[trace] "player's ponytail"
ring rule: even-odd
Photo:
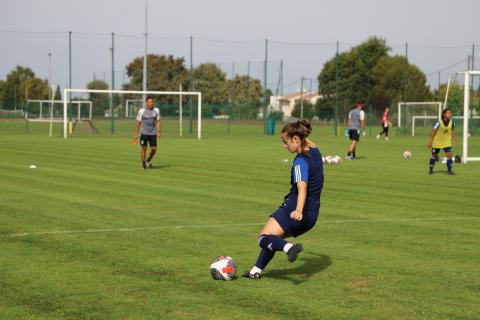
[[[296,120],[298,121],[288,123],[284,126],[281,132],[282,134],[286,134],[288,138],[292,138],[296,136],[300,139],[301,143],[302,154],[303,153],[305,153],[305,149],[307,145],[307,137],[311,134],[312,130],[312,127],[310,123],[306,120]]]

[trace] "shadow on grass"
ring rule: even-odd
[[[151,170],[162,169],[171,167],[171,166],[167,164],[163,165],[155,165],[155,164],[150,168],[147,170]]]
[[[269,271],[265,272],[265,277],[274,278],[283,280],[287,280],[291,281],[294,285],[300,284],[307,281],[314,275],[324,270],[329,267],[332,263],[330,257],[326,255],[309,253],[311,254],[307,254],[301,255],[295,264],[303,263],[293,268],[274,270]]]

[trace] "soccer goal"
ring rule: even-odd
[[[143,99],[125,99],[125,118],[135,118],[139,110],[142,108],[143,104]]]
[[[424,121],[425,127],[427,124],[427,119],[431,119],[431,117],[438,119],[440,118],[442,110],[442,102],[398,102],[398,128],[403,127],[412,127],[412,131],[414,126],[414,121],[420,118],[426,120]]]
[[[63,91],[64,96],[63,105],[64,109],[63,120],[64,128],[63,135],[66,140],[69,134],[69,120],[67,114],[69,103],[75,100],[68,100],[72,95],[84,97],[88,95],[93,102],[93,111],[94,115],[104,116],[104,120],[111,119],[111,132],[114,133],[114,119],[119,116],[125,107],[125,119],[136,116],[140,106],[143,102],[146,96],[151,96],[154,98],[155,106],[159,108],[162,119],[161,125],[162,129],[162,137],[166,128],[171,128],[170,134],[174,127],[176,127],[175,132],[182,136],[183,119],[182,100],[187,99],[196,104],[197,108],[190,108],[189,112],[190,118],[190,133],[192,133],[194,125],[192,119],[196,116],[197,138],[201,140],[202,134],[202,105],[201,92],[177,91],[149,91],[115,90],[83,89],[70,89],[68,88]],[[133,131],[131,123],[123,119],[129,135]],[[136,103],[137,108],[134,107]],[[132,111],[136,109],[135,113]]]
[[[27,117],[29,121],[34,122],[49,122],[52,114],[53,114],[53,122],[63,122],[63,107],[64,101],[60,100],[42,100],[28,99],[26,103],[27,103]],[[76,112],[73,118],[75,120],[92,120],[92,108],[93,106],[92,101],[86,100],[72,100],[70,102],[75,109]]]
[[[480,161],[480,157],[474,157],[469,155],[469,140],[471,136],[471,126],[470,122],[474,120],[474,111],[478,113],[478,110],[474,110],[474,108],[470,106],[471,100],[470,92],[471,90],[470,86],[473,82],[474,78],[480,77],[480,70],[478,71],[466,71],[464,74],[464,91],[463,114],[463,133],[462,162],[467,163],[470,161]]]

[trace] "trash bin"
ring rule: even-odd
[[[267,122],[267,135],[274,135],[275,133],[275,120],[273,119],[268,119]]]

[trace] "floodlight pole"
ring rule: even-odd
[[[338,118],[339,98],[338,82],[339,78],[339,43],[337,40],[336,46],[335,67],[335,119],[334,132],[335,136],[339,135],[338,134]]]
[[[300,118],[303,119],[303,113],[304,115],[303,108],[303,90],[304,92],[303,85],[304,78],[302,75],[301,79],[300,100]]]
[[[144,43],[144,52],[143,71],[143,91],[147,91],[147,64],[148,44],[148,0],[145,0],[145,31],[144,38],[145,36]],[[145,109],[146,105],[146,96],[147,95],[143,94],[143,106]]]
[[[69,85],[68,85],[70,90],[72,87],[72,38],[72,31],[69,31]],[[71,92],[69,92],[68,101],[69,101],[69,105],[68,112],[71,112]]]
[[[265,39],[265,50],[264,71],[264,76],[263,83],[264,87],[263,108],[263,114],[264,130],[264,134],[267,134],[267,128],[266,124],[267,114],[267,81],[268,61],[268,39]]]
[[[111,53],[111,86],[112,90],[115,90],[114,67],[114,33],[111,33],[111,45],[112,45],[110,49]],[[110,93],[110,103],[111,123],[111,134],[114,134],[114,114],[113,99],[113,95],[114,94]]]

